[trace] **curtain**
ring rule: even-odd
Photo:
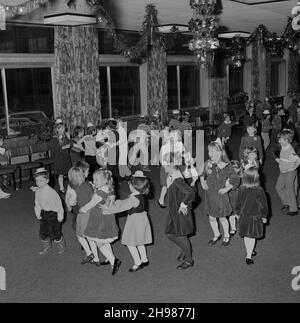
[[[210,79],[210,115],[211,121],[212,121],[215,115],[220,113],[223,112],[227,111],[227,101],[228,97],[227,80],[225,77],[221,78],[215,78],[217,77]]]
[[[298,90],[298,62],[297,53],[289,50],[288,74],[288,89],[287,94],[291,97],[297,94]]]
[[[255,100],[260,98],[260,90],[259,85],[260,87],[259,80],[260,77],[259,72],[259,40],[257,39],[253,42],[252,47],[252,99],[254,99]]]
[[[56,106],[57,116],[62,118],[71,131],[77,125],[86,126],[88,122],[97,123],[101,121],[100,88],[98,56],[99,50],[98,34],[96,28],[83,26],[77,27],[73,27],[55,26],[55,70]]]
[[[154,44],[151,50],[150,55],[148,59],[148,78],[147,91],[148,113],[150,116],[154,114],[155,111],[159,111],[163,120],[167,120],[168,102],[168,93],[167,70],[167,55],[164,49],[158,44]]]
[[[271,95],[271,72],[272,68],[271,59],[271,54],[270,52],[266,50],[266,97],[268,97],[268,99]]]

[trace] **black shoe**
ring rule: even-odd
[[[127,271],[129,271],[129,272],[133,273],[143,269],[142,265],[137,266],[135,265]]]
[[[146,262],[142,262],[141,266],[140,264],[141,269],[142,269],[149,266],[150,264],[150,262],[148,261]]]
[[[230,234],[232,237],[236,235],[237,231],[238,230],[232,230],[231,229]]]
[[[84,265],[89,263],[94,259],[94,255],[92,254],[88,256],[87,256],[82,260],[81,264]]]
[[[256,257],[257,256],[257,252],[255,250],[252,254],[252,257]]]
[[[181,263],[182,262],[185,260],[185,255],[182,253],[178,256],[177,261]]]
[[[104,260],[106,261],[101,262],[102,267],[103,266],[110,265],[110,262],[108,260]]]
[[[116,257],[114,263],[112,270],[112,275],[114,276],[118,271],[120,267],[122,262],[118,259]]]
[[[224,238],[222,244],[221,245],[226,247],[230,245],[230,238]]]
[[[89,263],[98,267],[100,267],[101,266],[101,262],[100,261],[94,262],[96,261],[92,261]]]
[[[288,212],[287,215],[292,216],[292,217],[298,215],[298,211],[294,212]]]
[[[177,267],[178,270],[185,270],[189,268],[194,266],[194,261],[190,262],[184,261],[183,263],[178,266]]]
[[[160,208],[165,209],[166,207],[166,205],[159,204],[161,203],[159,201],[157,202]]]
[[[248,259],[246,259],[246,264],[249,265],[253,265],[254,263],[255,262],[251,259],[246,258]]]
[[[221,235],[218,237],[216,237],[209,241],[209,244],[212,245],[216,245],[218,241],[220,241],[222,237]]]
[[[289,206],[287,205],[282,205],[284,206],[280,209],[283,211],[284,211],[284,212],[289,210]]]

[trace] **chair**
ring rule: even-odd
[[[32,162],[31,157],[31,155],[30,146],[22,146],[24,147],[10,148],[9,150],[10,160],[12,163],[12,159],[18,157],[23,158],[27,161],[19,163],[18,163],[13,166],[16,166],[19,170],[20,186],[20,190],[22,187],[22,181],[23,171],[29,170],[30,174],[30,180],[33,180],[33,176],[32,171],[33,169],[37,169],[43,166],[44,165],[40,162]]]
[[[7,176],[5,175],[11,176],[13,182],[14,190],[16,190],[16,178],[15,176],[16,172],[18,169],[16,166],[12,165],[8,165],[8,166],[1,168],[0,169],[0,177],[3,176]],[[9,154],[8,156],[8,161],[9,159]]]
[[[44,167],[49,170],[50,175],[51,177],[51,167],[54,163],[54,158],[51,158],[50,154],[50,143],[46,142],[41,142],[30,146],[31,156],[34,154],[45,154],[45,156],[34,161],[35,162],[40,162],[43,166]]]

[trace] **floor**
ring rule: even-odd
[[[279,200],[274,188],[278,172],[275,162],[268,154],[263,171],[265,175],[265,187],[270,200],[271,216],[265,239],[259,242],[257,247],[258,255],[253,266],[245,266],[245,252],[242,239],[236,235],[228,248],[219,245],[212,247],[207,244],[212,236],[207,217],[203,211],[203,203],[195,210],[197,227],[197,233],[192,239],[194,251],[195,266],[184,272],[176,270],[176,259],[179,253],[177,247],[167,240],[164,234],[165,211],[158,208],[156,202],[159,191],[159,173],[157,168],[150,175],[155,191],[155,197],[150,204],[150,214],[156,243],[148,247],[150,267],[133,274],[127,271],[132,265],[132,260],[126,248],[118,242],[113,246],[116,255],[123,262],[118,274],[112,278],[110,268],[104,266],[99,268],[89,265],[84,266],[80,265],[83,254],[71,227],[71,217],[68,217],[63,229],[68,246],[67,252],[61,257],[54,252],[46,257],[40,257],[37,253],[40,247],[38,232],[38,224],[33,213],[34,195],[29,189],[31,182],[20,191],[15,192],[10,200],[0,200],[0,266],[5,267],[7,278],[6,291],[0,291],[0,302],[99,302],[103,303],[118,302],[130,303],[139,302],[145,303],[160,302],[173,303],[202,302],[300,302],[300,293],[292,290],[292,269],[296,266],[300,266],[300,216],[291,218],[281,213]],[[241,134],[237,130],[229,144],[231,155],[235,158]],[[120,194],[125,197],[129,189],[124,182]],[[126,217],[119,218],[120,228],[124,228]]]

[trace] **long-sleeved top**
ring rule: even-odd
[[[42,188],[38,189],[35,193],[35,213],[37,217],[40,217],[41,213],[42,210],[47,211],[52,211],[57,213],[58,215],[58,219],[63,219],[64,215],[64,211],[63,207],[62,202],[57,192],[48,185],[47,185]]]
[[[96,156],[97,149],[96,144],[96,137],[91,135],[86,135],[88,136],[84,136],[81,140],[79,140],[77,144],[80,145],[84,143],[85,151],[85,156]]]
[[[219,126],[218,131],[218,137],[229,138],[231,137],[232,130],[232,126],[233,126],[232,122],[224,122]]]
[[[263,151],[261,138],[258,136],[251,136],[251,137],[247,135],[247,136],[242,137],[242,138],[239,151],[239,155],[240,159],[243,159],[244,157],[244,152],[245,148],[249,148],[252,147],[257,149],[259,154],[259,159],[262,159],[263,157]]]
[[[287,145],[289,146],[283,147],[281,148],[279,162],[280,173],[285,173],[293,171],[298,168],[298,167],[300,163],[300,159],[298,155],[296,153],[294,149],[291,145]]]
[[[280,116],[279,115],[275,115],[272,121],[273,130],[274,129],[276,131],[281,131],[282,127],[282,120]]]
[[[272,125],[270,120],[268,119],[264,119],[261,124],[261,131],[267,133],[269,133],[272,129]]]

